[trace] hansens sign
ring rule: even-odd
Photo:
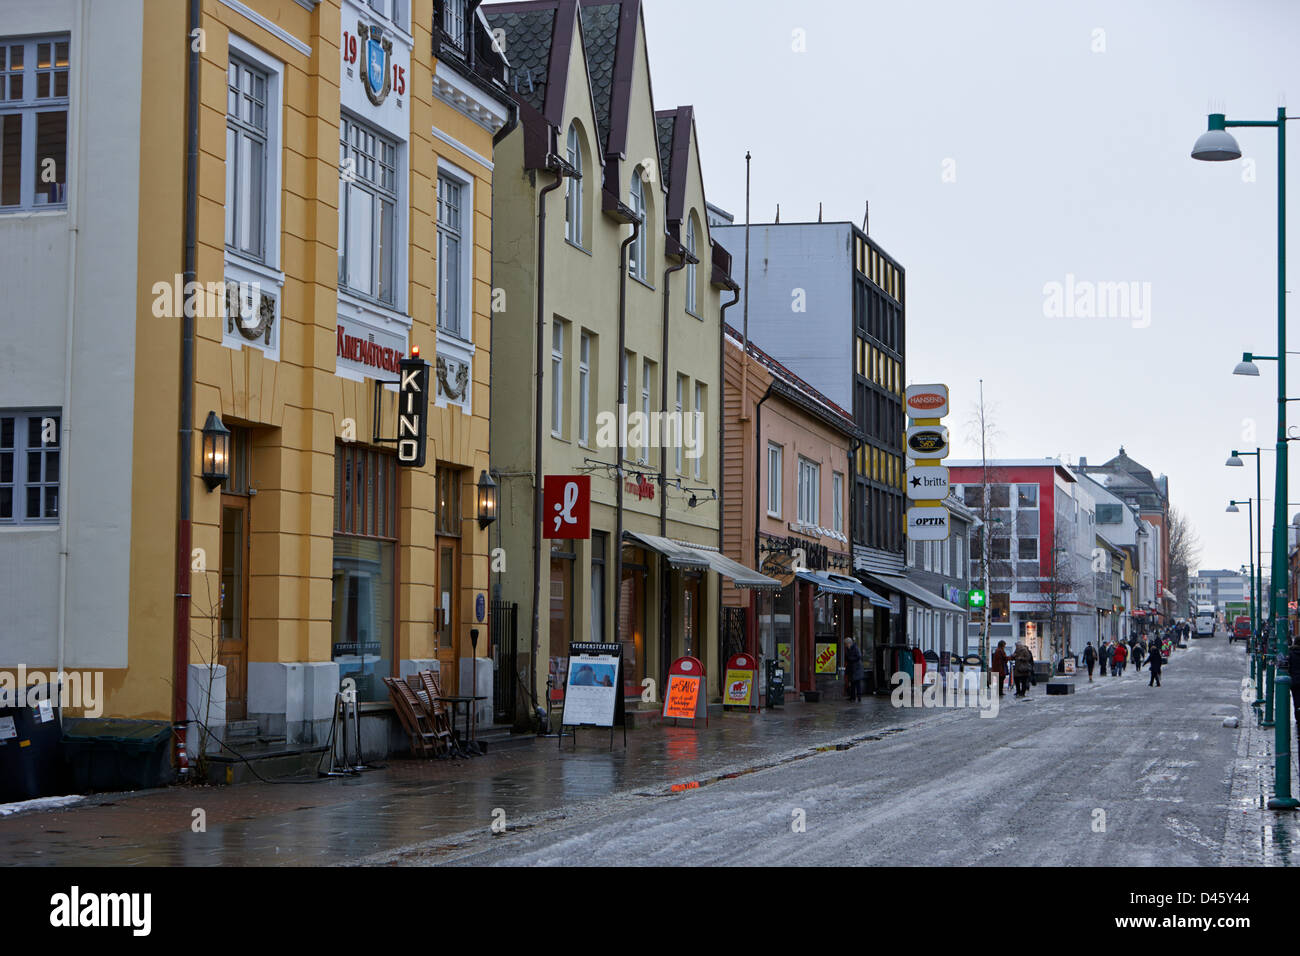
[[[429,399],[428,390],[430,365],[422,359],[414,356],[400,361],[397,448],[399,465],[404,467],[423,468],[426,460]]]

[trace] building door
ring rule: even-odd
[[[247,718],[248,597],[248,565],[249,543],[248,497],[223,495],[221,527],[221,575],[217,663],[226,668],[226,716],[228,720],[242,720]]]
[[[698,642],[699,576],[689,572],[683,572],[682,609],[683,633],[683,655],[703,659],[704,653]]]
[[[436,655],[439,662],[441,683],[444,693],[451,694],[457,693],[458,668],[459,592],[459,540],[438,538],[437,547],[439,557],[438,578],[437,648]]]

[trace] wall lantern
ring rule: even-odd
[[[477,517],[481,529],[485,529],[497,519],[497,502],[498,486],[485,469],[480,475],[477,485]]]
[[[210,492],[227,481],[230,476],[230,447],[231,433],[222,423],[215,412],[210,411],[202,431],[201,475]]]

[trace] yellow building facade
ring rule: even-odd
[[[324,741],[340,687],[355,687],[363,710],[382,716],[388,696],[381,679],[436,666],[448,693],[466,690],[461,664],[488,651],[488,535],[477,519],[475,484],[489,469],[493,140],[514,123],[503,63],[472,4],[459,0],[203,0],[195,6],[170,0],[130,0],[115,4],[20,3],[12,29],[69,44],[67,192],[61,209],[0,209],[0,245],[18,247],[36,230],[81,229],[57,267],[69,271],[68,369],[61,390],[2,397],[6,405],[51,410],[64,424],[62,496],[69,505],[54,524],[15,527],[26,547],[68,536],[67,585],[33,601],[32,619],[58,619],[58,635],[0,637],[0,665],[102,669],[108,715],[168,719],[182,703],[189,718],[303,746]],[[426,462],[422,468],[399,465],[396,387],[400,360],[416,353],[429,362]],[[186,309],[193,317],[191,541],[178,534],[181,382]],[[198,73],[193,219],[187,217],[188,72],[194,55]],[[126,346],[119,364],[89,362],[104,303]],[[226,481],[205,482],[205,430],[230,432]],[[95,486],[97,413],[114,418],[118,456]],[[5,563],[20,541],[17,533],[0,537],[0,586],[17,594],[24,583]],[[116,276],[111,299],[97,303],[76,277],[93,269]],[[127,116],[118,130],[94,119],[107,94]],[[106,580],[96,634],[80,599],[96,597],[96,575]],[[188,671],[178,671],[178,632],[187,632]],[[101,46],[121,37],[115,55]]]

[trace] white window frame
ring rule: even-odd
[[[583,245],[583,189],[584,179],[580,177],[583,170],[581,136],[575,121],[570,124],[566,140],[567,156],[568,162],[580,173],[579,177],[566,177],[565,236],[567,241],[579,247]]]
[[[641,408],[645,430],[643,434],[646,443],[640,448],[638,459],[641,464],[650,464],[650,447],[652,443],[652,437],[649,431],[651,420],[651,405],[652,389],[655,364],[649,360],[643,360],[642,364],[641,387]]]
[[[675,409],[677,420],[681,421],[684,408],[684,400],[687,376],[677,375]],[[684,461],[682,443],[678,441],[675,453],[676,474],[680,476],[684,474]]]
[[[782,496],[783,446],[773,442],[768,442],[767,472],[767,513],[769,517],[780,518],[782,513]]]
[[[630,191],[630,206],[639,219],[641,225],[637,232],[637,237],[629,247],[629,275],[643,282],[647,282],[647,268],[646,255],[648,246],[647,237],[648,227],[648,203],[645,193],[645,183],[643,177],[643,167],[638,166],[633,172],[633,178]]]
[[[799,523],[812,527],[818,526],[820,522],[820,463],[798,456],[798,502],[797,519]]]
[[[551,435],[556,438],[564,438],[564,374],[565,332],[564,323],[557,319],[552,324],[551,369],[552,380],[551,387]]]
[[[703,480],[702,464],[704,456],[703,437],[707,433],[706,400],[706,386],[697,380],[694,385],[694,410],[701,425],[699,432],[696,436],[697,448],[695,449],[698,453],[693,460],[694,480]],[[684,443],[685,425],[684,421],[679,431],[682,445]]]
[[[407,144],[380,127],[344,110],[340,125],[340,143],[342,147],[345,128],[357,128],[376,139],[376,166],[382,156],[382,145],[393,145],[393,190],[389,191],[381,185],[366,178],[352,165],[353,177],[350,181],[344,178],[348,165],[344,157],[340,155],[340,291],[379,307],[401,312],[405,310],[407,265],[406,196]],[[392,299],[383,298],[375,265],[381,241],[377,231],[373,234],[370,251],[371,263],[369,289],[360,289],[347,282],[349,248],[347,242],[350,205],[345,209],[344,194],[350,195],[353,185],[375,198],[391,201],[393,205]],[[349,141],[349,154],[354,147]]]
[[[439,334],[449,334],[465,343],[472,339],[473,305],[473,272],[474,236],[473,229],[474,207],[474,178],[453,165],[439,161],[435,202],[438,207],[435,223],[438,233],[436,254],[438,258],[437,325]],[[445,317],[442,296],[446,273],[443,258],[444,243],[440,195],[442,180],[446,180],[458,187],[460,223],[454,234],[459,241],[458,273],[460,297],[458,312],[454,323]]]
[[[843,534],[843,501],[844,477],[842,473],[832,471],[832,493],[833,499],[832,530],[839,534]]]
[[[589,441],[591,378],[591,352],[592,334],[583,329],[580,334],[579,357],[578,420],[578,444],[585,447]]]
[[[229,324],[223,326],[223,344],[234,349],[255,347],[274,360],[278,360],[280,348],[284,274],[282,270],[282,247],[283,169],[284,63],[232,32],[228,38],[229,52],[261,70],[268,76],[266,99],[267,145],[265,170],[264,241],[264,257],[259,261],[234,248],[224,246],[225,278],[230,281],[258,286],[275,297],[271,344],[249,340],[229,329]]]
[[[10,481],[1,483],[0,487],[11,491],[12,515],[0,518],[0,528],[25,527],[55,527],[59,525],[64,508],[65,461],[67,456],[62,455],[62,409],[0,409],[0,419],[13,418],[12,447],[0,447],[0,468],[8,455],[11,470]],[[50,517],[26,517],[27,492],[31,487],[39,488],[40,510],[44,512],[45,488],[55,487],[56,516]],[[59,455],[56,480],[49,481],[38,475],[35,480],[27,473],[29,453],[39,453],[41,457],[41,469],[45,467],[46,455],[54,453]],[[55,419],[55,444],[30,446],[27,438],[29,422],[36,420],[43,436],[42,419]]]
[[[19,213],[62,212],[67,211],[69,191],[73,182],[71,167],[76,132],[72,128],[71,95],[80,70],[76,65],[80,50],[73,43],[70,33],[47,34],[0,37],[4,61],[0,66],[0,94],[8,95],[9,73],[2,69],[8,66],[8,47],[21,45],[23,49],[22,98],[18,100],[0,99],[0,128],[6,116],[20,116],[19,203],[0,207],[0,215]],[[64,179],[61,201],[36,203],[36,192],[39,179],[39,163],[36,156],[37,114],[62,112],[65,116]],[[37,98],[37,45],[51,43],[51,94],[54,89],[54,75],[63,69],[53,66],[57,56],[57,43],[68,42],[67,95]]]
[[[271,191],[269,170],[275,159],[271,134],[276,118],[275,74],[243,55],[232,46],[227,65],[227,150],[225,159],[226,179],[225,205],[226,227],[225,250],[233,255],[265,265],[271,249],[269,221],[272,208],[277,204],[278,194]],[[244,88],[243,80],[245,73],[264,82],[263,110],[264,126],[260,130],[254,122],[231,114],[229,101],[232,94],[241,98],[250,97],[251,91]],[[261,168],[257,172],[261,181],[261,194],[255,197],[247,183],[253,171],[243,167],[241,146],[246,139],[261,147]],[[254,223],[240,221],[240,216],[246,195],[250,218]],[[232,89],[229,78],[232,68],[240,75]],[[232,132],[236,139],[235,156],[230,155],[230,139]],[[247,246],[241,237],[246,231],[250,237]]]
[[[686,312],[698,318],[698,268],[696,263],[689,263],[686,270]],[[697,256],[696,220],[694,215],[689,215],[686,242],[686,250],[693,256]]]

